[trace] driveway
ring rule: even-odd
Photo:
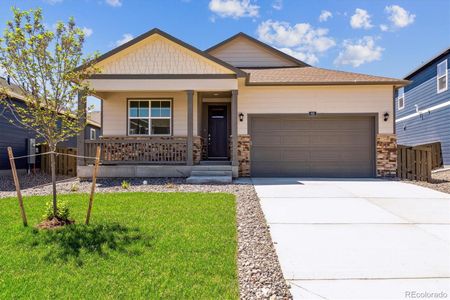
[[[353,180],[266,178],[252,178],[253,183],[260,199],[263,211],[271,229],[271,233],[284,275],[291,285],[291,292],[296,299],[403,299],[414,298],[412,293],[446,293],[450,298],[450,195],[414,185],[400,182],[371,179]]]

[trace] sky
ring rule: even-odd
[[[14,6],[21,9],[42,8],[45,21],[50,27],[58,21],[66,21],[73,15],[78,26],[84,29],[86,35],[85,52],[90,53],[97,51],[103,53],[151,29],[156,27],[202,50],[206,49],[239,32],[244,32],[272,46],[312,65],[318,67],[399,78],[402,78],[418,66],[446,48],[450,47],[450,0],[231,0],[0,0],[0,30],[3,31],[6,21],[12,18],[10,7]]]

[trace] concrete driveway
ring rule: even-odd
[[[414,298],[412,293],[436,293],[445,292],[450,299],[450,195],[410,184],[392,181],[374,180],[333,180],[273,178],[252,178],[257,193],[261,200],[262,208],[271,229],[271,233],[284,275],[291,285],[291,291],[295,299],[403,299]]]

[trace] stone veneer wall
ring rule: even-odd
[[[105,136],[107,137],[101,137],[102,140],[113,140],[119,142],[122,140],[133,141],[131,140],[150,141],[161,142],[163,145],[165,140],[176,141],[181,142],[177,146],[173,145],[174,149],[176,149],[177,156],[177,160],[181,161],[185,161],[187,148],[186,143],[186,137],[164,136],[129,136],[111,137]],[[138,154],[132,152],[134,148],[132,146],[124,144],[111,144],[104,148],[104,156],[110,156],[112,160],[131,159],[138,156]],[[193,141],[193,160],[194,164],[199,164],[202,157],[203,139],[198,136],[194,136]],[[138,150],[143,152],[149,150],[147,146],[144,144],[137,148]],[[155,161],[158,161],[158,156],[164,156],[156,153]],[[161,151],[167,151],[167,148],[162,148]],[[164,165],[164,160],[160,162]]]
[[[202,137],[196,136],[194,136],[193,143],[193,163],[195,164],[199,164],[202,159],[203,151],[203,146],[204,142]]]
[[[250,153],[251,139],[250,135],[239,135],[238,138],[238,152],[239,172],[239,176],[242,177],[249,177],[250,175]]]
[[[396,176],[397,168],[397,139],[395,134],[378,134],[376,138],[376,167],[377,177],[392,177]]]

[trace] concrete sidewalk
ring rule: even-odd
[[[320,180],[285,178],[252,178],[254,185],[260,199],[265,216],[271,228],[271,233],[285,278],[291,283],[291,291],[296,299],[404,299],[408,291],[438,293],[444,291],[450,298],[450,195],[413,185],[400,182],[371,179],[363,180]]]

